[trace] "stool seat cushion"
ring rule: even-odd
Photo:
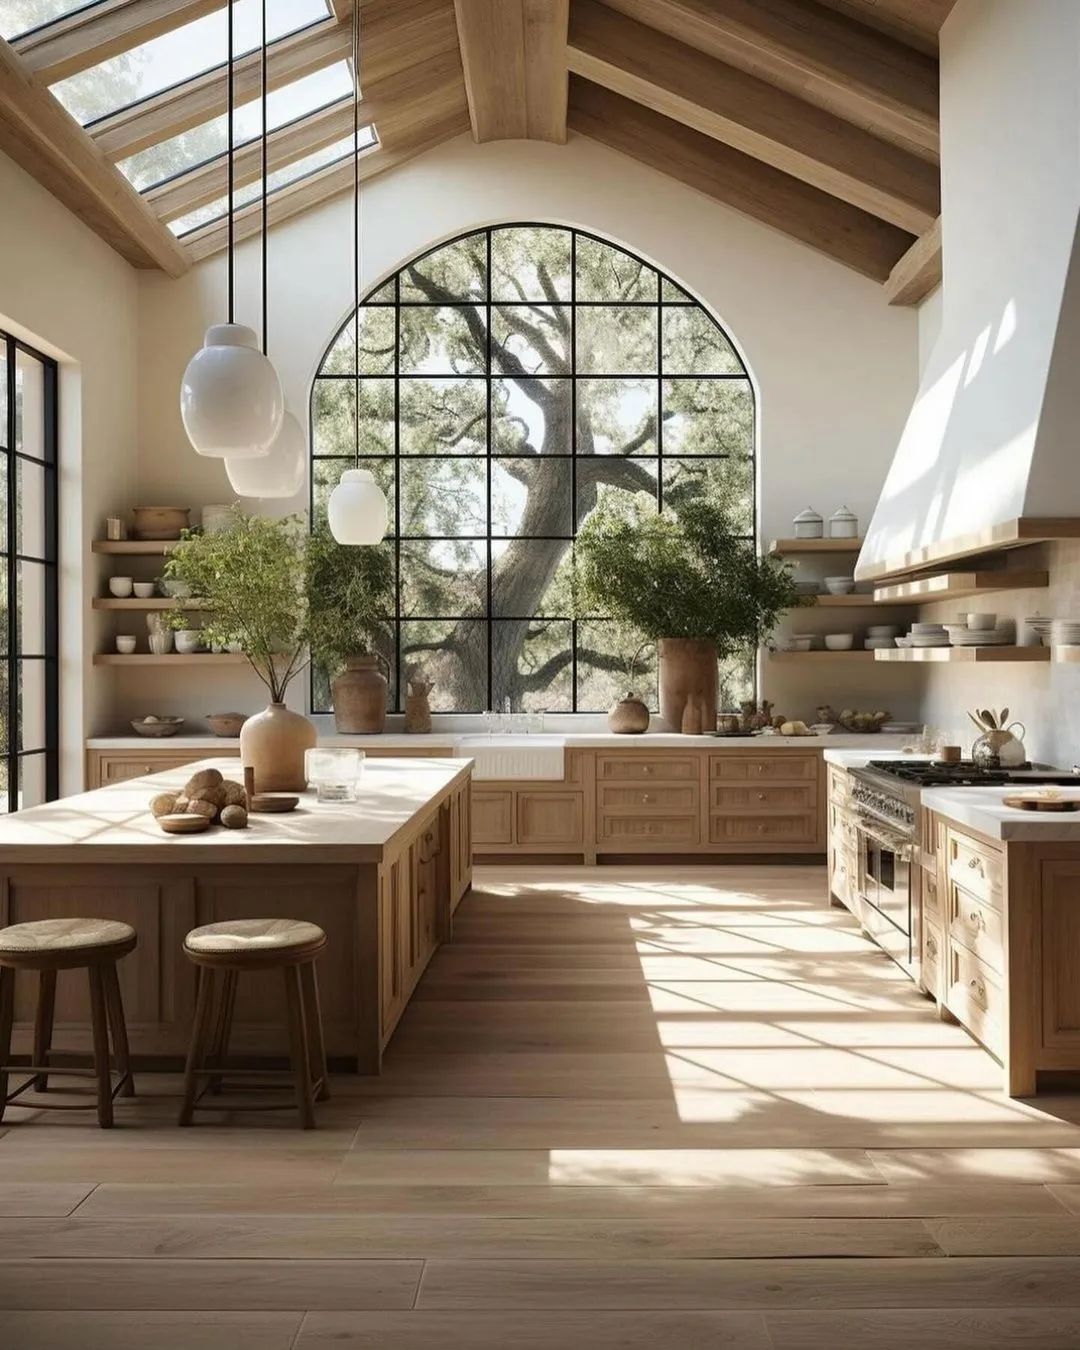
[[[316,946],[325,942],[325,934],[321,928],[307,921],[284,919],[234,919],[202,926],[189,932],[185,939],[185,948],[195,954],[263,955]]]
[[[128,942],[136,937],[135,929],[121,921],[99,918],[58,918],[26,922],[0,929],[0,952],[9,954],[89,950],[112,946]]]

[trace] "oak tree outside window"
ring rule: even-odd
[[[570,618],[568,572],[575,533],[600,500],[641,495],[651,509],[677,513],[680,503],[704,491],[725,492],[734,503],[748,538],[754,534],[755,405],[751,382],[729,339],[711,315],[668,277],[627,252],[582,231],[546,225],[514,224],[482,230],[440,245],[411,262],[367,297],[331,343],[319,367],[311,398],[313,519],[324,517],[328,494],[353,461],[355,400],[359,399],[359,457],[388,493],[396,568],[396,609],[392,619],[393,707],[401,707],[406,669],[419,664],[437,682],[431,705],[441,711],[472,712],[505,706],[532,711],[604,711],[625,688],[626,639],[610,621]],[[721,669],[723,704],[731,707],[754,693],[754,655],[749,653]],[[655,655],[649,655],[637,684],[655,707]],[[329,711],[330,693],[324,676],[313,673],[312,709]]]
[[[0,560],[3,564],[0,639],[0,811],[11,811],[58,797],[58,586],[57,563],[57,368],[54,361],[0,331]]]

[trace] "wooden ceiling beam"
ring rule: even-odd
[[[55,83],[192,21],[223,8],[227,0],[101,0],[90,8],[78,9],[14,41],[12,46],[43,85]]]
[[[528,139],[560,143],[566,140],[567,75],[566,52],[569,0],[454,0],[458,34],[473,136],[477,143],[505,139]]]
[[[120,171],[106,157],[58,101],[24,66],[10,45],[0,39],[0,149],[20,165],[131,264],[140,268],[160,268],[172,276],[181,276],[189,267],[189,258],[162,222],[157,218]]]
[[[375,124],[382,144],[393,144],[398,137],[413,134],[443,118],[465,113],[465,100],[460,63],[455,50],[380,81],[367,83],[359,110],[360,126]],[[267,145],[267,167],[270,174],[352,133],[353,103],[349,97],[272,132]],[[173,220],[225,196],[228,188],[227,157],[223,154],[144,193],[143,197],[163,220]],[[234,157],[234,181],[237,188],[257,181],[262,173],[262,146],[258,139],[238,149]]]
[[[942,25],[954,6],[956,0],[816,0],[821,4],[845,14],[929,55],[936,57],[938,50],[938,35]]]
[[[344,161],[327,167],[270,195],[267,202],[267,217],[270,227],[278,224],[318,204],[352,190],[354,178],[351,156]],[[470,129],[468,115],[463,105],[457,113],[432,123],[410,136],[403,136],[396,145],[380,145],[361,152],[359,159],[361,181],[366,181]],[[222,251],[227,247],[227,222],[223,219],[211,223],[185,237],[186,252],[194,262]],[[258,233],[261,226],[261,203],[257,200],[234,214],[234,238],[239,241]]]
[[[593,0],[574,0],[567,53],[571,71],[809,183],[916,235],[928,229],[940,211],[939,176],[935,166],[817,107],[624,16]]]
[[[938,157],[938,74],[935,60],[848,17],[804,0],[604,0],[609,7],[854,123],[862,128],[932,161]]]
[[[889,305],[906,306],[918,304],[942,282],[942,242],[941,221],[940,216],[931,227],[915,241],[894,265],[884,286]]]
[[[912,240],[909,234],[814,187],[606,89],[572,76],[570,81],[569,126],[804,243],[839,262],[882,283]]]
[[[118,161],[224,113],[227,107],[227,81],[224,64],[93,123],[88,130],[103,153]],[[267,83],[272,90],[347,58],[352,50],[349,28],[330,18],[276,41],[268,46]],[[261,50],[244,55],[235,62],[235,98],[240,104],[258,96],[261,85]]]

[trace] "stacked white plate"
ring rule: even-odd
[[[981,630],[957,630],[951,633],[951,644],[957,647],[979,647],[1012,644],[1013,636],[1009,628],[1000,627],[995,629]]]
[[[867,628],[867,637],[874,639],[894,639],[900,632],[900,625],[874,625]]]
[[[916,648],[929,647],[944,647],[950,645],[949,635],[944,626],[936,623],[914,623],[909,634],[909,645]]]
[[[890,649],[896,645],[896,638],[892,636],[867,636],[864,645],[867,650]]]
[[[1054,619],[1051,624],[1049,639],[1050,646],[1071,646],[1080,645],[1080,622],[1062,619]]]
[[[1050,645],[1052,625],[1057,621],[1052,618],[1036,615],[1025,618],[1025,623],[1034,630],[1044,645]]]

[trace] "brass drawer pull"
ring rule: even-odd
[[[934,935],[928,935],[927,940],[927,954],[932,960],[936,960],[938,955],[938,945]]]
[[[977,870],[980,876],[985,876],[982,861],[978,856],[972,856],[968,862],[969,869],[973,869]]]
[[[757,795],[757,801],[764,801],[768,798],[765,792],[759,792]]]
[[[652,766],[646,765],[643,768],[643,774],[647,776],[651,775],[653,772]]]
[[[986,922],[980,911],[972,910],[969,916],[969,922],[978,930],[986,927]]]
[[[642,801],[644,804],[648,804],[652,802],[653,798],[651,794],[646,793],[642,795]]]
[[[980,978],[976,977],[969,980],[969,986],[975,993],[980,1002],[985,1006],[987,1001],[985,982]]]

